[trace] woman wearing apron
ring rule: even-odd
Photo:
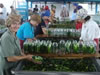
[[[98,25],[95,21],[93,21],[91,17],[88,15],[86,10],[82,8],[83,9],[80,9],[77,13],[77,19],[81,21],[83,23],[82,28],[80,40],[85,41],[94,41],[96,43],[97,47],[97,52],[99,49],[99,43],[100,33],[100,29]]]

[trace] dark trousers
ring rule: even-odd
[[[18,71],[22,69],[22,66],[21,68],[23,61],[18,61],[20,62],[12,63],[11,62],[7,65],[9,65],[9,67],[4,68],[4,75],[13,75],[11,71]]]

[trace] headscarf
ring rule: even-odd
[[[82,8],[83,9],[78,10],[77,15],[77,19],[84,19],[88,16],[87,12],[88,13],[86,9]]]

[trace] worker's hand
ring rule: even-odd
[[[30,39],[27,39],[27,41],[32,42],[34,40]]]
[[[42,62],[40,61],[36,61],[31,57],[34,56],[30,54],[26,56],[26,59],[36,64],[42,64]]]
[[[34,36],[33,40],[37,40]]]
[[[84,41],[82,40],[78,41],[81,43]]]
[[[32,61],[32,56],[34,55],[29,54],[27,56],[26,54],[26,59],[30,61]]]
[[[42,27],[42,30],[44,34],[47,34],[47,29],[44,27]]]

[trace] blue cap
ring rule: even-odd
[[[77,7],[78,5],[78,3],[73,3],[73,5]]]
[[[82,8],[82,6],[78,6],[77,8],[78,10]]]

